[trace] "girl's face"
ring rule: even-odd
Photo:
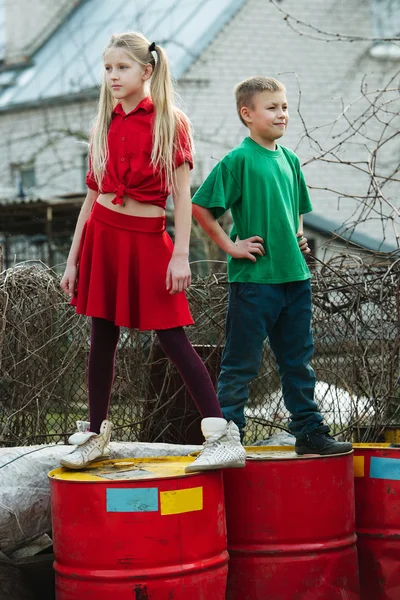
[[[125,51],[120,48],[111,47],[107,50],[104,55],[105,77],[106,83],[112,94],[117,101],[121,100],[123,104],[129,105],[130,100],[135,101],[139,98],[144,95],[144,89],[145,83],[151,75],[152,69],[151,65],[147,65],[143,66],[129,57]]]

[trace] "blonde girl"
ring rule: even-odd
[[[89,152],[90,166],[86,179],[88,191],[80,213],[61,286],[70,296],[77,313],[91,317],[91,341],[88,370],[88,383],[90,422],[78,421],[78,430],[69,440],[77,447],[61,461],[64,467],[79,469],[96,459],[108,455],[112,424],[107,417],[113,379],[115,355],[121,326],[143,330],[155,330],[163,350],[179,371],[202,416],[202,430],[206,440],[201,454],[187,470],[191,471],[244,466],[245,454],[236,424],[224,420],[211,380],[203,363],[189,342],[183,327],[193,323],[185,293],[192,279],[188,260],[191,221],[190,170],[193,166],[191,128],[188,118],[175,106],[171,77],[165,51],[138,32],[112,35],[104,53],[104,80],[101,87],[98,111],[91,137]],[[165,230],[165,205],[170,192],[173,198],[175,213],[175,241],[174,245]]]

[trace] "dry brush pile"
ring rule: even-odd
[[[364,425],[364,439],[377,440],[385,424],[400,420],[398,390],[399,364],[399,262],[393,262],[388,266],[376,266],[343,256],[322,267],[313,275],[315,351],[313,364],[317,377],[316,397],[327,420],[336,431],[348,438],[356,425]],[[75,420],[87,416],[86,368],[90,334],[88,318],[76,316],[59,287],[59,276],[43,264],[26,262],[1,273],[0,290],[0,441],[2,445],[18,445],[34,443],[65,441],[67,434],[73,430]],[[183,441],[198,439],[198,420],[195,407],[184,391],[181,380],[162,354],[153,334],[122,330],[117,357],[116,374],[110,417],[116,426],[115,438],[146,441]],[[189,300],[197,324],[189,330],[190,338],[207,364],[214,380],[217,376],[224,336],[224,322],[228,290],[225,274],[215,273],[193,283],[189,291]],[[249,387],[247,442],[263,439],[276,430],[287,428],[287,420],[274,361],[266,344],[259,376]]]

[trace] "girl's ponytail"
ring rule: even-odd
[[[154,126],[152,161],[155,168],[160,169],[163,173],[168,187],[173,184],[174,157],[179,141],[178,131],[181,127],[184,116],[174,105],[174,93],[168,60],[165,51],[160,46],[153,44],[150,46],[149,51],[153,47],[157,55],[157,60],[155,64],[150,84],[150,94],[154,103],[156,116]]]

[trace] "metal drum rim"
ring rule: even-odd
[[[400,450],[400,446],[395,446],[390,443],[386,442],[387,443],[354,443],[352,448],[356,451],[357,450],[394,450],[392,451]]]
[[[277,457],[255,456],[247,455],[245,460],[252,461],[269,461],[308,460],[322,458],[333,458],[353,454],[353,450],[346,453],[326,455],[311,454],[307,455],[299,455],[287,457]],[[263,452],[271,451],[290,452],[294,452],[294,446],[244,446],[246,453],[251,452]],[[188,457],[196,457],[201,453],[196,451],[189,454]]]
[[[313,454],[283,457],[279,456],[273,457],[263,456],[261,452],[275,451],[284,452],[294,452],[294,446],[245,446],[246,453],[253,452],[260,452],[260,456],[252,456],[248,454],[245,460],[252,461],[277,461],[310,460],[332,458],[347,456],[353,454],[353,449],[346,453],[325,455]]]

